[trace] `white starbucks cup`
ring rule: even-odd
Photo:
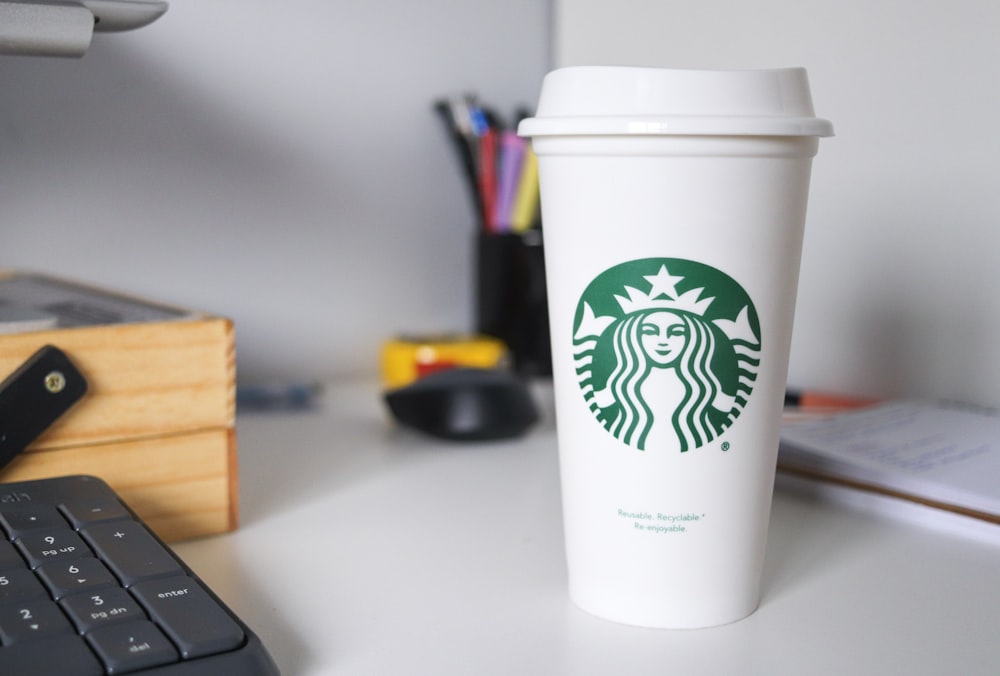
[[[658,628],[693,628],[726,624],[750,615],[758,606],[792,327],[811,164],[820,137],[832,135],[832,124],[815,117],[804,69],[709,71],[614,67],[574,67],[552,71],[544,80],[536,116],[521,122],[518,133],[531,138],[539,164],[569,593],[574,603],[590,613],[622,623]]]

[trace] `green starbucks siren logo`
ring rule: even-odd
[[[599,422],[619,440],[638,449],[673,449],[685,452],[706,445],[734,423],[746,404],[756,379],[760,361],[760,324],[754,304],[743,288],[729,276],[709,266],[689,260],[666,258],[646,258],[616,265],[597,276],[585,290],[576,309],[573,338],[576,372],[584,398]]]

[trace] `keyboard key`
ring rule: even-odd
[[[53,562],[44,564],[36,570],[36,574],[47,586],[53,598],[58,599],[69,594],[78,592],[91,591],[105,587],[117,585],[117,581],[104,565],[95,558],[88,557],[71,561]]]
[[[0,673],[5,675],[56,676],[103,676],[105,672],[101,664],[82,638],[74,635],[65,635],[47,639],[22,642],[0,648]]]
[[[25,564],[23,559],[11,543],[0,540],[0,571],[10,568],[22,568]]]
[[[25,568],[13,569],[0,572],[0,604],[18,602],[35,598],[48,598],[48,593],[32,571]]]
[[[0,643],[5,646],[25,640],[30,640],[63,634],[71,634],[75,633],[70,622],[55,603],[47,599],[33,599],[21,603],[0,605]]]
[[[178,661],[178,654],[169,641],[155,625],[148,621],[137,621],[98,628],[86,635],[87,640],[104,663],[109,674],[117,674]]]
[[[147,531],[136,521],[112,521],[91,526],[81,531],[84,536],[101,558],[108,564],[112,571],[126,587],[142,579],[178,574],[183,572],[177,562],[165,548]]]
[[[20,504],[3,507],[0,511],[0,524],[8,534],[9,539],[15,539],[27,532],[34,530],[54,528],[65,528],[67,524],[65,520],[54,506],[46,504]]]
[[[130,589],[153,619],[159,623],[178,647],[182,655],[186,659],[227,651],[239,647],[245,639],[244,633],[228,614],[189,576],[177,576],[137,583]]]
[[[91,552],[76,533],[68,528],[28,532],[16,540],[15,544],[28,561],[30,567],[35,568],[43,563],[51,561],[66,561],[87,556],[91,556]]]
[[[115,587],[88,594],[77,594],[63,598],[59,603],[82,634],[99,627],[129,621],[147,619],[146,615],[132,596],[123,589]]]
[[[59,506],[61,510],[75,528],[80,529],[87,525],[115,519],[132,518],[132,516],[128,511],[119,501],[112,498],[69,498]]]

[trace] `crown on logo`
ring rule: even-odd
[[[650,291],[645,293],[631,286],[624,286],[627,297],[615,294],[615,298],[622,310],[627,313],[651,309],[666,309],[683,310],[702,317],[715,298],[714,297],[700,298],[704,288],[696,288],[678,295],[675,286],[685,278],[671,275],[664,264],[660,269],[655,275],[647,275],[643,278],[650,283]]]
[[[678,293],[675,286],[685,278],[669,274],[664,263],[655,275],[647,275],[643,277],[651,285],[648,293],[627,285],[623,286],[627,296],[614,294],[615,299],[625,314],[652,309],[683,310],[702,317],[716,297],[700,298],[704,288],[691,289],[683,293]],[[749,306],[744,306],[734,319],[717,318],[711,321],[732,340],[740,340],[759,345],[759,338],[749,322]],[[617,320],[614,316],[606,315],[598,316],[589,302],[583,302],[583,312],[573,339],[580,340],[601,336],[608,327]]]

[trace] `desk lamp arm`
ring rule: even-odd
[[[82,56],[89,47],[93,33],[130,30],[144,26],[154,21],[167,11],[168,3],[161,0],[0,0],[0,54],[76,57]]]

